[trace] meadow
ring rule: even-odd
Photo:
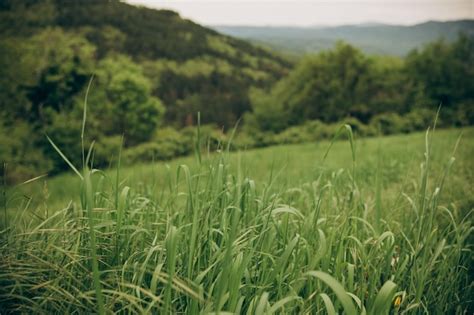
[[[450,129],[374,138],[355,138],[349,128],[341,127],[341,140],[293,145],[276,146],[232,153],[224,146],[216,152],[197,150],[194,156],[163,162],[130,166],[117,165],[105,170],[88,169],[93,154],[84,154],[84,165],[69,173],[50,178],[43,177],[12,187],[3,187],[0,241],[0,313],[69,314],[111,313],[198,314],[413,314],[427,313],[444,314],[473,313],[472,238],[474,128]]]

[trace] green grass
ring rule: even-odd
[[[466,128],[455,154],[454,149],[461,130],[442,130],[425,137],[425,133],[355,140],[355,151],[346,140],[335,142],[324,160],[330,142],[283,146],[232,153],[225,152],[203,153],[201,164],[195,156],[162,163],[131,166],[102,171],[84,169],[79,176],[73,172],[53,178],[41,178],[33,182],[7,190],[0,239],[0,312],[8,313],[23,312],[51,314],[86,313],[107,313],[270,314],[274,313],[311,314],[343,312],[347,314],[428,313],[472,313],[472,237],[474,128]]]

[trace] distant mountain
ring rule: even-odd
[[[474,36],[474,20],[460,20],[444,22],[431,21],[411,26],[390,25],[374,23],[369,23],[357,25],[348,25],[332,27],[269,27],[239,26],[214,26],[213,28],[221,33],[253,41],[286,52],[300,54],[315,52],[332,47],[339,39],[354,45],[371,54],[395,55],[400,56],[406,55],[409,51],[429,42],[442,38],[448,41],[453,41],[461,31]]]

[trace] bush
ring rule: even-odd
[[[416,109],[410,112],[403,117],[404,126],[403,127],[403,132],[408,132],[424,130],[431,124],[433,123],[435,116],[435,112],[431,110],[424,108]]]
[[[117,161],[122,144],[122,136],[112,136],[110,137],[103,137],[98,140],[96,144],[93,158],[93,163],[94,167],[100,167],[109,166],[115,164]]]
[[[309,121],[305,123],[304,128],[306,129],[307,133],[310,137],[311,142],[312,141],[316,141],[320,140],[329,139],[333,137],[336,133],[340,125],[336,124],[326,124],[318,120],[312,120],[314,121]]]
[[[384,135],[394,134],[406,131],[404,127],[405,126],[403,118],[399,115],[395,113],[385,113],[374,116],[371,120],[370,125]]]
[[[221,148],[226,145],[229,139],[225,133],[214,125],[209,124],[207,125],[203,125],[199,127],[200,136],[201,142],[201,146],[212,151]],[[193,140],[196,134],[197,136],[197,127],[187,127],[186,134],[193,134]]]
[[[255,143],[255,147],[264,147],[272,145],[277,144],[275,137],[275,134],[271,132],[267,132],[257,131],[253,133],[251,137],[252,137]]]
[[[367,125],[363,123],[356,118],[352,117],[346,119],[343,123],[346,124],[350,125],[354,134],[363,137],[370,136],[368,137],[377,135],[377,129],[373,127],[375,126],[369,125]]]
[[[193,148],[193,137],[191,133],[185,134],[186,133],[181,133],[174,129],[170,127],[166,127],[156,131],[153,137],[153,141],[157,143],[162,146],[162,150],[167,152],[162,155],[171,156],[180,156],[188,154],[192,152]]]
[[[296,126],[288,128],[287,129],[276,135],[275,136],[275,141],[279,144],[292,144],[308,142],[312,140],[311,136],[308,132],[307,130],[308,129],[303,126]]]
[[[23,122],[16,122],[11,126],[6,126],[0,121],[0,177],[3,183],[3,179],[9,184],[18,183],[45,173],[51,170],[53,164],[51,160],[44,156],[43,152],[39,149],[35,147],[35,139],[30,135],[34,134],[29,125]],[[5,163],[7,166],[6,171],[4,167]]]
[[[126,149],[124,153],[124,158],[127,163],[146,162],[158,160],[168,160],[175,157],[186,155],[192,152],[193,148],[193,132],[192,128],[187,128],[181,133],[172,128],[168,127],[156,131],[153,137],[153,141],[148,142]]]
[[[460,104],[456,112],[456,119],[455,124],[458,126],[465,126],[474,125],[474,100],[467,100]]]
[[[235,149],[248,149],[253,148],[257,146],[257,143],[254,137],[249,134],[249,133],[244,131],[240,131],[235,134],[234,138],[231,143],[231,147]]]
[[[133,147],[127,148],[124,152],[124,159],[126,163],[131,164],[142,162],[148,162],[156,160],[161,160],[163,155],[162,153],[162,149],[158,143],[153,142],[144,143]]]

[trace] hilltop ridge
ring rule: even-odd
[[[329,26],[290,27],[284,26],[280,27],[276,26],[269,27],[265,26],[229,26],[223,25],[213,26],[214,29],[222,33],[263,44],[280,51],[300,54],[316,52],[331,48],[338,40],[342,40],[357,47],[370,54],[391,55],[402,56],[414,49],[419,48],[427,43],[443,38],[449,42],[454,41],[461,32],[474,36],[474,20],[442,21],[429,21],[409,26],[401,25],[392,25],[380,23],[368,23],[351,25]]]

